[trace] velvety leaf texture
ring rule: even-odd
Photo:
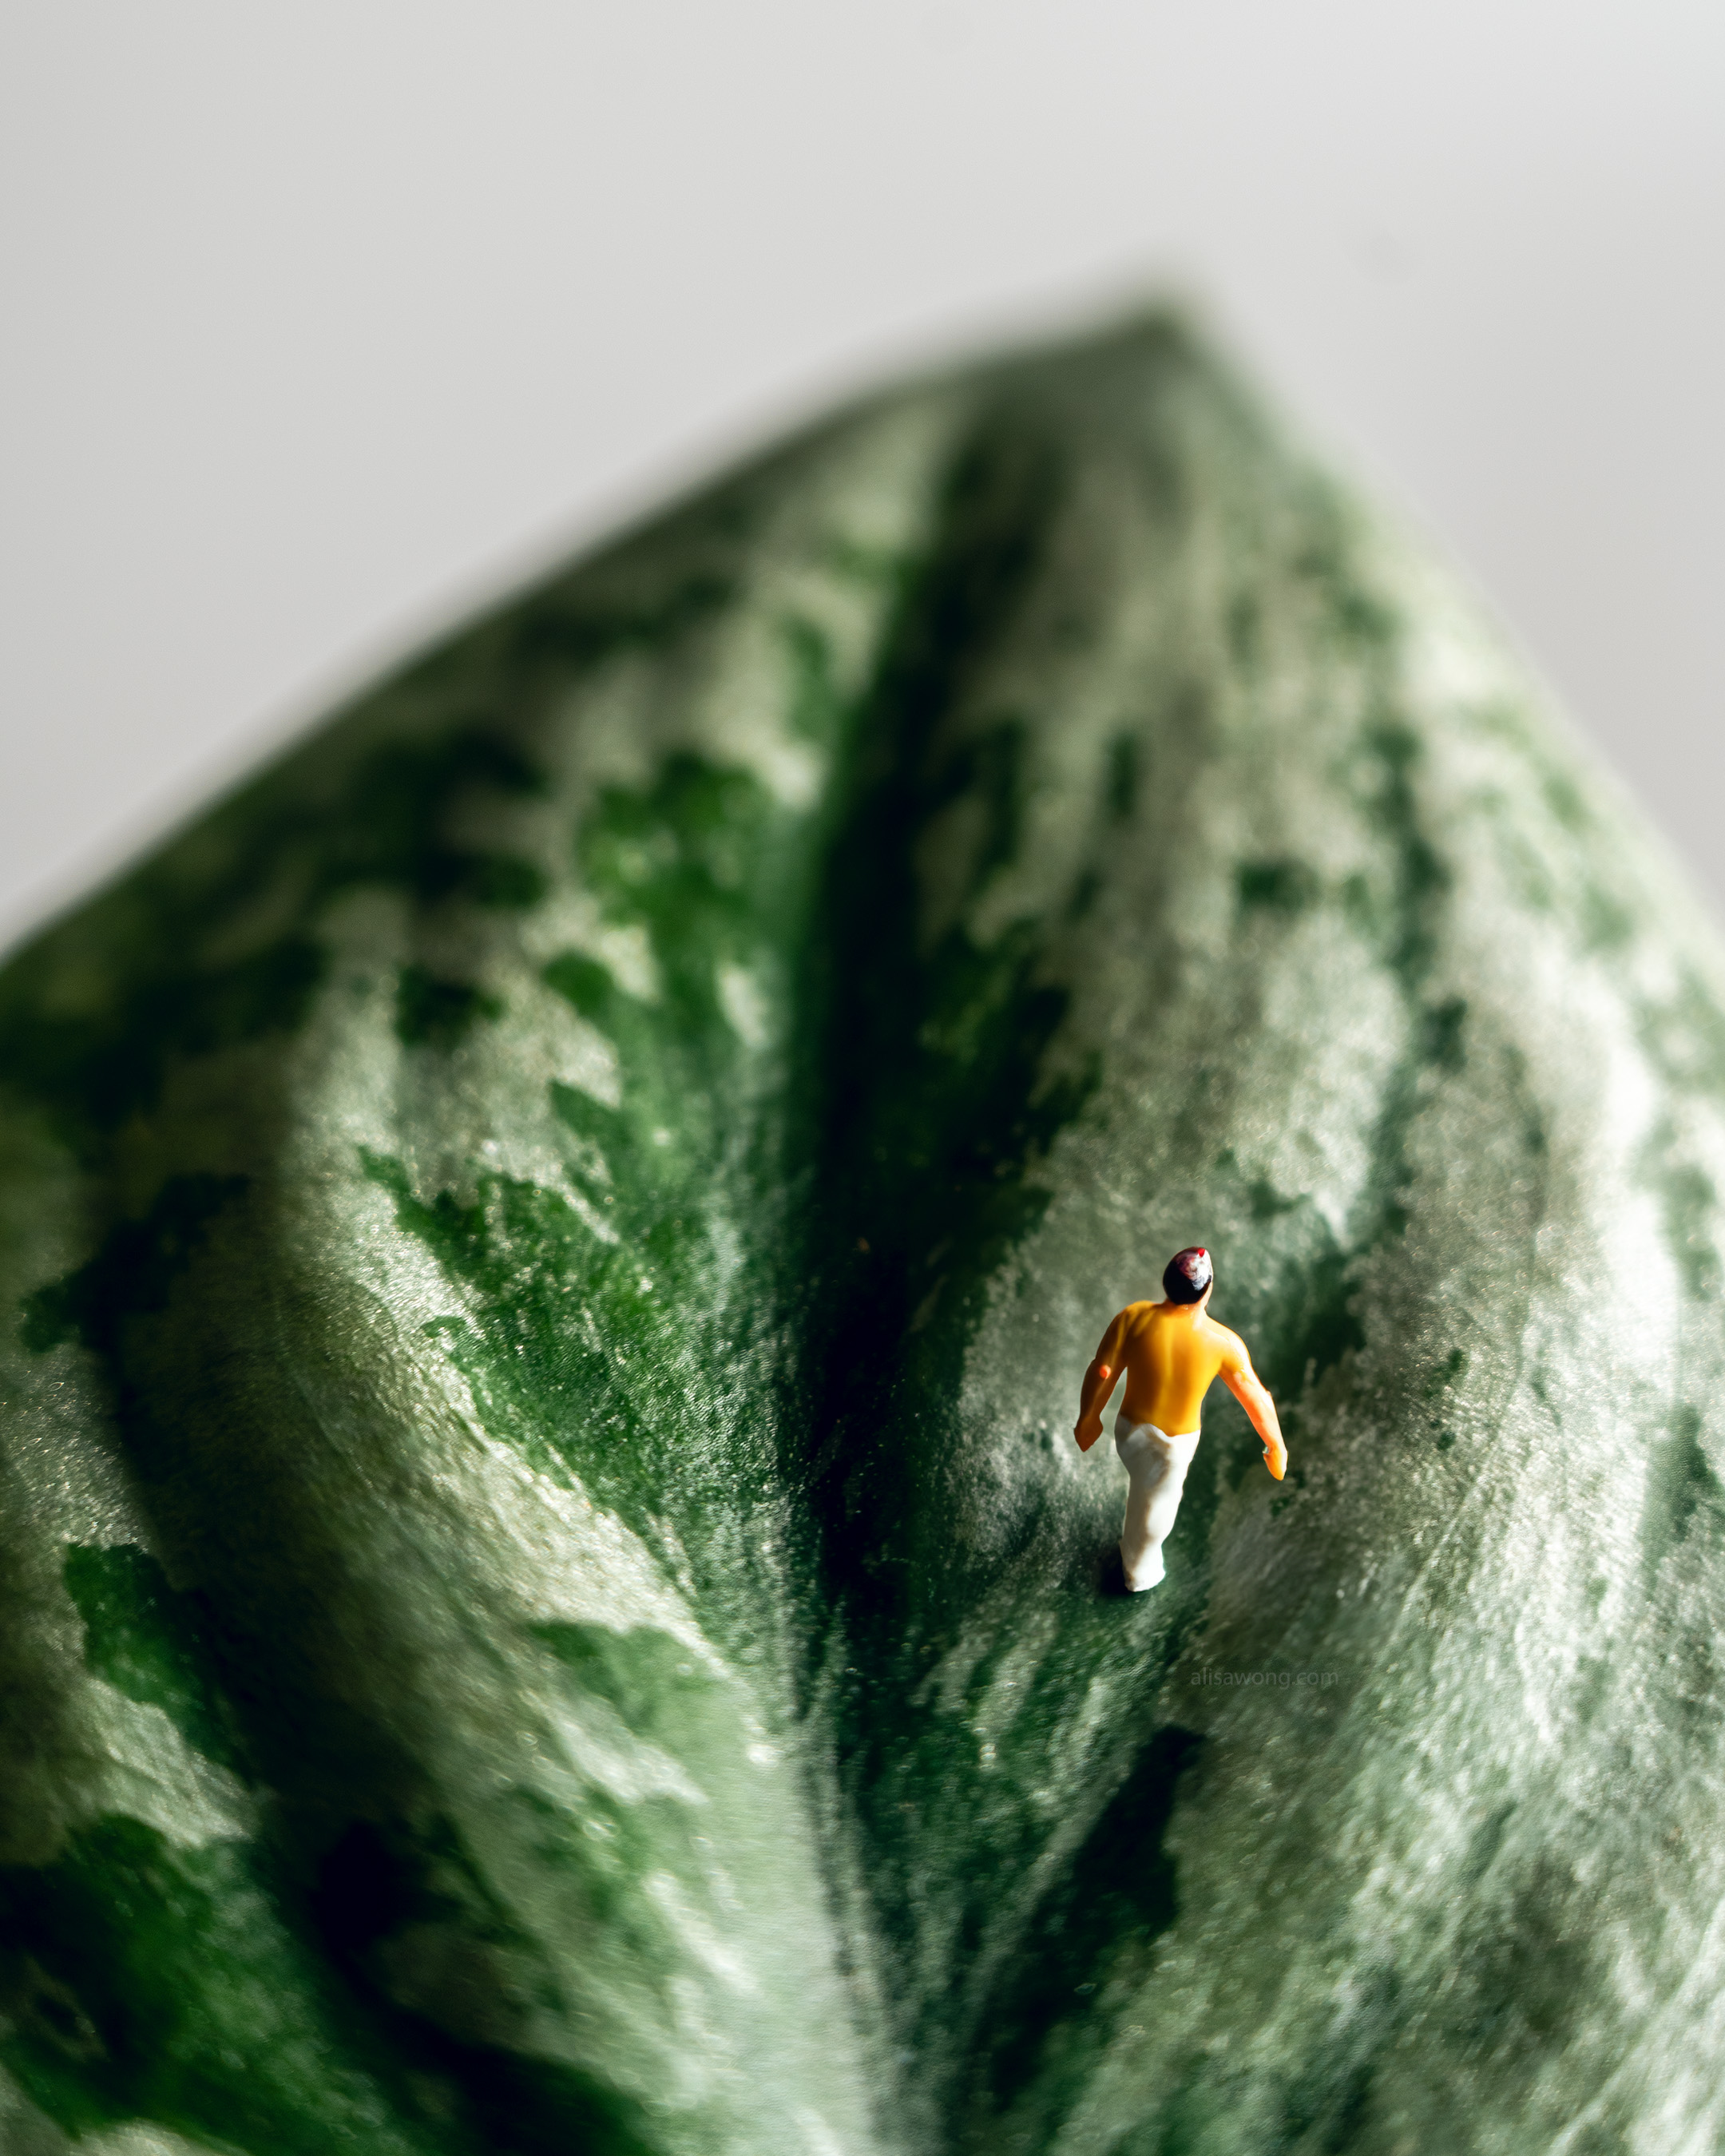
[[[443,644],[13,958],[0,980],[0,2143],[10,2155],[987,2156],[1700,2156],[1725,2138],[1721,1263],[1725,1021],[1712,931],[1464,598],[1286,441],[1177,321],[1156,316],[1084,343],[918,384],[840,416]],[[1234,1403],[1214,1401],[1158,1590],[1119,1591],[1120,1469],[1070,1443],[1078,1380],[1106,1318],[1197,1240],[1284,1414],[1292,1466],[1278,1486]]]

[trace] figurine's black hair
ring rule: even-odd
[[[1179,1252],[1168,1262],[1163,1276],[1163,1284],[1167,1300],[1178,1304],[1196,1303],[1213,1283],[1213,1267],[1208,1251],[1201,1246],[1192,1246]]]

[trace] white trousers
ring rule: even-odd
[[[1129,1476],[1129,1486],[1120,1548],[1127,1589],[1135,1593],[1154,1586],[1165,1577],[1163,1544],[1173,1527],[1186,1476],[1201,1436],[1200,1430],[1172,1435],[1149,1424],[1132,1424],[1122,1411],[1115,1422],[1115,1448]]]

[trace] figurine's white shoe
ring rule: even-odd
[[[1129,1594],[1145,1591],[1161,1583],[1165,1576],[1165,1566],[1161,1549],[1159,1546],[1153,1548],[1136,1573],[1127,1562],[1123,1548],[1122,1552],[1125,1584]]]

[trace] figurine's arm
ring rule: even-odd
[[[1273,1478],[1282,1480],[1287,1464],[1287,1455],[1273,1399],[1255,1373],[1243,1345],[1237,1343],[1237,1358],[1230,1354],[1219,1372],[1225,1384],[1240,1402],[1263,1443],[1266,1464]]]
[[[1081,1451],[1087,1450],[1102,1434],[1101,1412],[1121,1373],[1128,1313],[1122,1312],[1111,1322],[1082,1380],[1079,1416],[1073,1434]]]

